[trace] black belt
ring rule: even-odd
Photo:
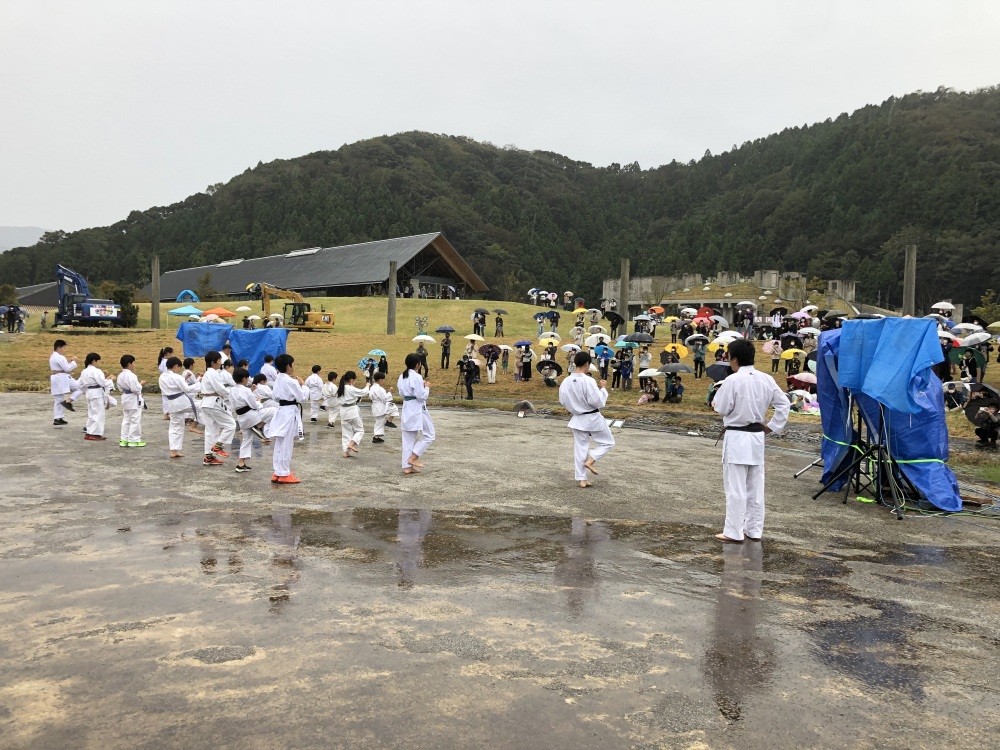
[[[235,409],[235,413],[241,416],[247,413],[252,410],[252,406],[246,405]]]
[[[403,400],[406,401],[410,401],[417,400],[417,397],[413,396],[403,396]]]
[[[583,412],[579,415],[587,415],[596,413],[600,413],[600,409],[594,409],[589,411]]]
[[[716,441],[717,445],[727,431],[733,431],[751,433],[762,433],[765,431],[765,427],[761,422],[738,426],[723,426],[723,427]]]
[[[278,399],[279,406],[299,406],[299,402],[294,400],[288,400]]]
[[[175,394],[163,395],[168,400],[175,400],[183,396],[190,395],[185,393],[177,393]]]
[[[105,387],[102,385],[91,385],[86,387],[88,388],[86,389],[102,389]]]
[[[344,402],[340,405],[343,407],[351,407],[356,405],[359,403],[357,400],[350,402]]]

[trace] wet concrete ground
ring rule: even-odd
[[[846,748],[992,747],[998,730],[998,522],[987,518],[909,516],[899,523],[885,510],[828,497],[809,501],[819,472],[789,479],[809,458],[780,451],[769,455],[765,542],[725,547],[711,539],[722,518],[719,450],[710,440],[623,429],[592,490],[579,491],[572,484],[569,435],[562,420],[516,419],[511,414],[434,411],[439,436],[421,477],[403,478],[398,472],[398,433],[349,462],[339,456],[339,430],[312,427],[294,455],[301,486],[272,487],[266,447],[250,476],[202,466],[193,442],[182,463],[166,459],[166,426],[152,410],[144,422],[149,448],[131,451],[81,440],[82,415],[70,415],[71,427],[52,429],[45,396],[0,394],[0,430],[6,437],[0,509],[0,748],[214,747]]]

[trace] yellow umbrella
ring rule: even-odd
[[[724,350],[728,344],[730,340],[728,339],[721,340],[717,340],[713,341],[706,346],[706,352],[713,354],[720,349]]]
[[[551,344],[557,345],[557,346],[561,344],[561,340],[550,337],[544,337],[539,340],[539,344],[543,346],[547,346]]]
[[[786,360],[790,360],[797,356],[806,354],[804,350],[792,348],[783,351],[781,355],[781,359]]]
[[[987,326],[987,330],[994,332],[1000,332],[1000,320],[995,322],[991,323]]]
[[[681,344],[672,344],[665,345],[664,351],[668,352],[672,352],[676,353],[678,357],[683,358],[687,357],[689,353],[688,348]]]
[[[680,319],[676,316],[666,316],[661,320],[665,323],[670,323],[678,320]]]

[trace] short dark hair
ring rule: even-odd
[[[236,364],[236,368],[241,368],[248,369],[249,364],[248,360],[244,358],[244,359],[239,360]]]
[[[194,366],[195,362],[194,358],[188,357],[183,360],[182,366],[186,369],[189,369]]]
[[[231,344],[228,342],[226,342],[222,347],[223,350],[228,349],[232,350]]]
[[[321,365],[317,364],[312,366],[311,371],[313,373],[318,373],[322,370]]]
[[[57,350],[67,345],[66,340],[58,339],[54,341],[53,350]]]
[[[270,363],[274,361],[274,356],[266,353],[263,359],[264,363]]]
[[[373,381],[378,382],[385,379],[385,373],[378,371],[373,376]]]
[[[294,362],[294,358],[288,353],[277,355],[279,356],[275,358],[274,363],[277,370],[282,373],[286,373],[289,366],[291,366]]]
[[[331,382],[336,381],[338,377],[338,373],[335,371],[330,371],[327,376],[327,380]]]
[[[592,357],[588,351],[581,350],[574,355],[573,362],[576,367],[580,367],[588,365],[592,362]]]
[[[245,381],[249,377],[249,373],[246,369],[242,368],[238,368],[234,371],[233,376],[234,382],[241,383]]]
[[[136,361],[136,359],[133,355],[125,354],[120,359],[120,364],[123,369],[127,368],[128,366]]]
[[[165,365],[166,369],[170,370],[177,366],[181,366],[181,362],[180,358],[174,356],[167,359]]]
[[[85,366],[89,366],[93,363],[102,360],[99,354],[95,352],[91,352],[86,355],[85,362]]]
[[[212,350],[204,355],[204,359],[207,367],[211,367],[215,362],[221,361],[222,355],[217,351]]]
[[[263,374],[259,374],[253,377],[253,384],[266,383],[268,378]]]
[[[751,366],[754,364],[756,351],[752,343],[745,339],[736,339],[727,346],[727,349],[730,359],[735,359],[738,363],[740,367],[747,366]]]

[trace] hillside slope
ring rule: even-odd
[[[145,283],[150,254],[159,252],[163,270],[274,253],[310,245],[329,245],[441,230],[501,298],[519,297],[528,285],[568,288],[595,298],[605,275],[616,273],[620,256],[632,257],[634,273],[749,271],[766,267],[801,270],[826,278],[857,278],[862,301],[899,304],[902,247],[915,242],[920,249],[918,298],[926,303],[940,296],[975,302],[987,287],[1000,288],[1000,268],[995,262],[1000,230],[1000,87],[969,93],[942,90],[894,98],[812,126],[795,127],[694,162],[642,170],[638,164],[597,167],[553,153],[500,148],[461,137],[412,132],[362,141],[342,148],[264,164],[171,206],[136,211],[112,226],[71,233],[48,232],[36,246],[0,256],[0,283],[26,284],[49,280],[54,262],[63,262],[97,280]]]

